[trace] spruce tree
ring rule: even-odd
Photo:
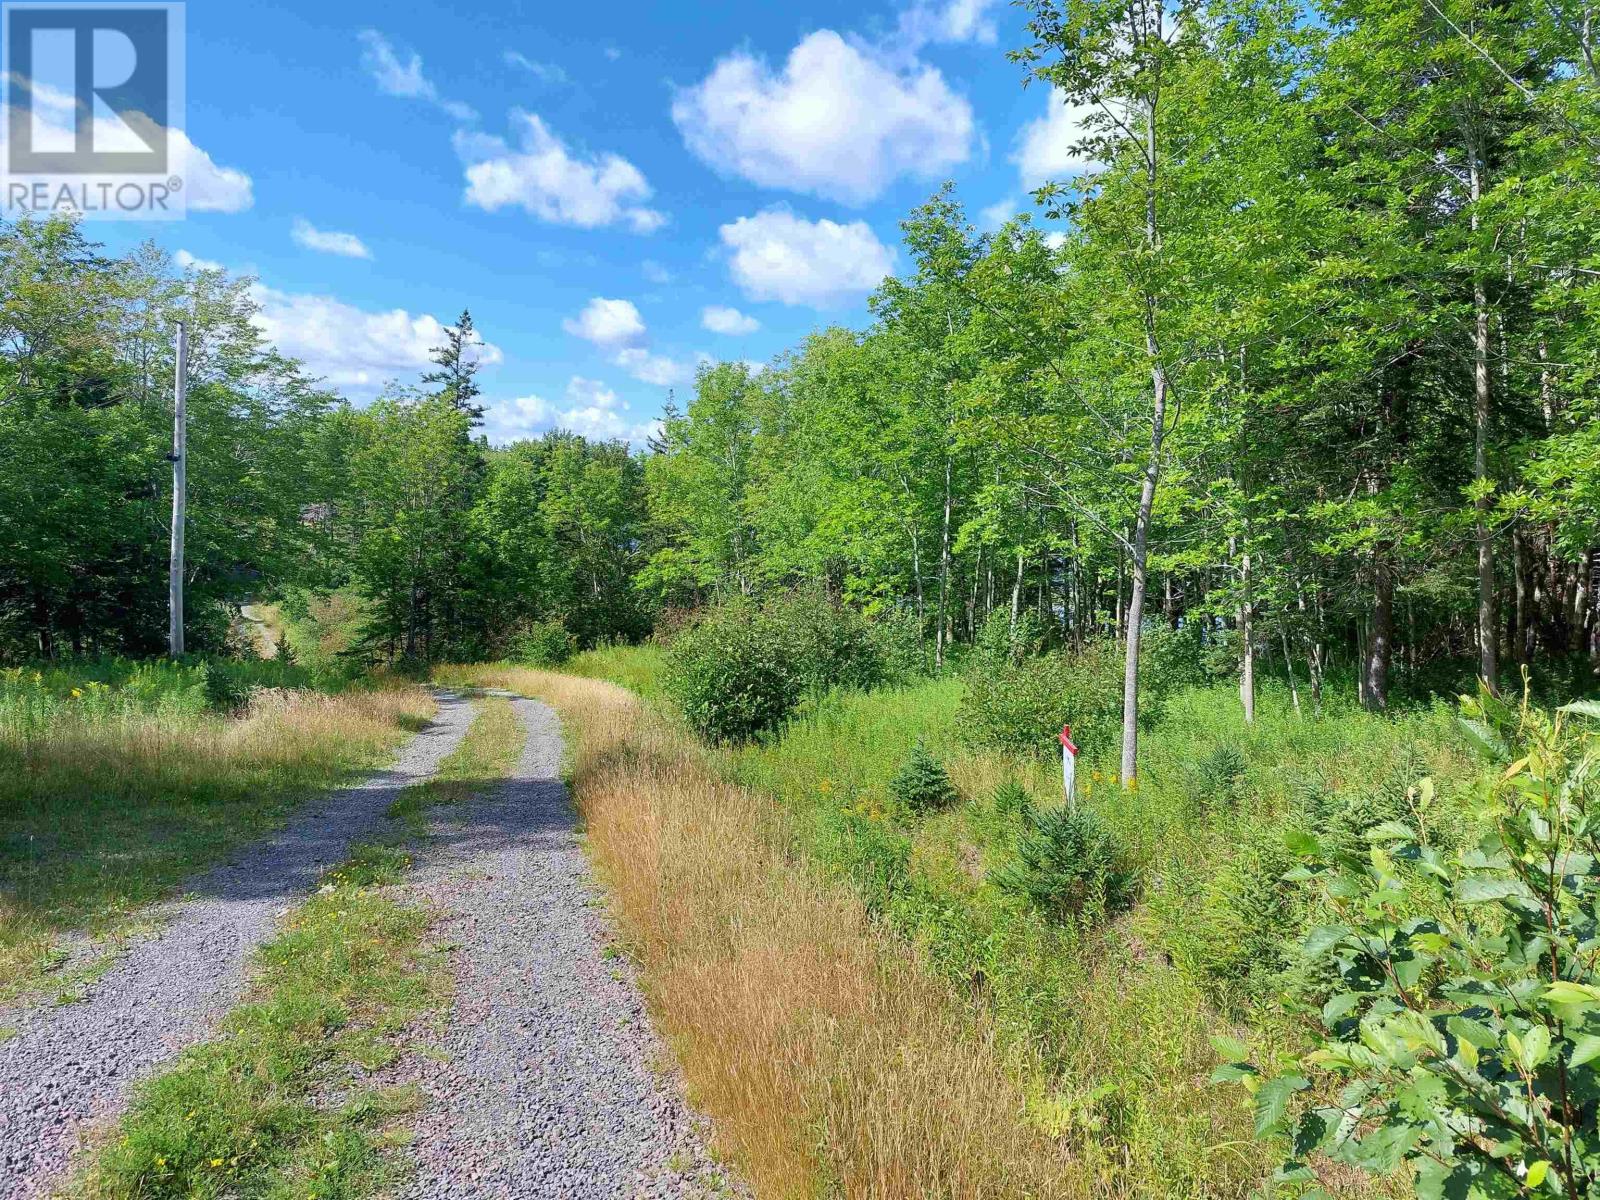
[[[430,357],[439,369],[423,374],[423,383],[439,386],[439,395],[447,399],[459,411],[466,413],[474,427],[482,425],[484,406],[475,402],[481,390],[474,380],[480,365],[471,350],[483,344],[476,334],[470,311],[465,308],[455,326],[446,327],[446,343],[430,349]]]

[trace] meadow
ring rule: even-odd
[[[1411,805],[1419,778],[1435,780],[1432,817],[1441,828],[1461,819],[1454,801],[1478,773],[1444,704],[1378,718],[1330,694],[1319,714],[1296,709],[1286,689],[1263,688],[1254,723],[1246,724],[1230,685],[1189,687],[1170,696],[1145,739],[1145,767],[1134,787],[1121,787],[1110,751],[1084,756],[1078,801],[1111,831],[1137,881],[1137,898],[1126,910],[1063,918],[1023,903],[996,882],[1016,858],[1025,823],[1017,803],[1044,811],[1063,803],[1057,761],[974,746],[961,735],[962,679],[948,676],[862,692],[834,690],[805,703],[777,734],[721,748],[698,744],[668,710],[547,676],[516,673],[495,678],[553,700],[569,720],[576,795],[661,1013],[703,1103],[730,1127],[741,1164],[776,1154],[783,1118],[830,1136],[809,1149],[790,1148],[787,1167],[754,1167],[751,1178],[790,1180],[775,1195],[842,1180],[845,1194],[873,1194],[841,1146],[885,1138],[877,1105],[920,1109],[940,1086],[902,1061],[934,1031],[946,1054],[971,1054],[962,1078],[982,1081],[992,1140],[981,1152],[962,1138],[955,1109],[931,1117],[930,1173],[901,1194],[1020,1195],[1055,1170],[1060,1195],[1238,1197],[1255,1194],[1283,1156],[1284,1144],[1253,1138],[1250,1100],[1240,1089],[1211,1082],[1216,1034],[1235,1035],[1269,1057],[1301,1050],[1308,1031],[1292,1003],[1312,906],[1284,875],[1293,863],[1285,841],[1294,829],[1359,829]],[[853,1014],[857,1033],[829,1033],[833,1045],[873,1039],[870,1085],[858,1052],[769,1068],[789,1077],[754,1088],[726,1048],[767,1028],[843,1021],[830,994],[856,993],[882,981],[886,961],[926,1024],[881,996]],[[894,780],[919,745],[949,773],[956,801],[925,814],[907,813]],[[573,668],[660,695],[662,652],[652,647],[591,652]],[[1344,1195],[1406,1191],[1402,1179],[1368,1181],[1351,1172]],[[806,907],[788,892],[799,888],[820,908],[797,926],[765,906]],[[814,984],[794,960],[830,962],[826,982]],[[703,983],[695,1002],[680,995],[682,973]]]
[[[94,969],[110,941],[137,928],[183,879],[273,829],[307,796],[352,780],[380,763],[434,713],[433,698],[416,684],[383,676],[361,681],[311,674],[288,663],[210,661],[179,664],[108,659],[40,669],[15,668],[0,672],[0,1000],[48,983],[70,997],[76,972]]]

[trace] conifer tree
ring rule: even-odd
[[[446,343],[430,349],[430,357],[439,369],[423,374],[423,383],[438,386],[440,396],[448,400],[454,408],[467,414],[473,427],[482,425],[484,406],[475,402],[481,391],[475,380],[480,365],[474,349],[484,344],[477,336],[470,311],[464,308],[455,326],[446,326]]]

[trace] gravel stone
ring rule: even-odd
[[[461,808],[435,811],[434,838],[411,875],[408,890],[425,898],[440,916],[433,936],[452,950],[454,997],[437,1056],[412,1056],[408,1072],[427,1098],[412,1147],[419,1169],[408,1197],[668,1197],[741,1194],[708,1159],[698,1123],[684,1101],[669,1055],[654,1034],[625,959],[603,954],[611,936],[576,831],[575,815],[560,777],[562,742],[556,714],[538,702],[517,698],[512,702],[528,733],[525,748],[511,778],[498,790]]]
[[[249,953],[273,933],[277,917],[306,896],[322,872],[343,859],[352,841],[388,827],[386,809],[404,787],[429,778],[466,732],[473,711],[465,698],[441,691],[437,718],[408,744],[392,766],[359,785],[306,803],[279,834],[244,851],[237,859],[190,881],[185,898],[164,911],[168,918],[158,934],[124,948],[114,965],[74,1003],[0,1014],[18,1033],[0,1044],[0,1197],[31,1197],[50,1193],[88,1125],[113,1117],[126,1105],[130,1086],[206,1035],[241,995]]]

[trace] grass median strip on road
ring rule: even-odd
[[[441,954],[424,943],[431,914],[392,891],[412,861],[404,845],[387,843],[356,846],[347,862],[327,874],[316,894],[287,917],[279,935],[258,952],[251,996],[228,1015],[217,1038],[186,1051],[172,1069],[140,1085],[127,1112],[95,1149],[79,1177],[73,1193],[98,1198],[255,1197],[330,1200],[368,1196],[395,1183],[405,1171],[396,1118],[417,1106],[411,1089],[370,1086],[363,1077],[400,1054],[402,1031],[423,1012],[442,1003],[447,990]],[[481,702],[470,730],[433,779],[408,789],[397,814],[409,827],[421,828],[429,805],[480,795],[499,783],[520,755],[522,730],[508,701],[490,696]]]
[[[426,831],[426,813],[433,806],[465,802],[506,776],[514,766],[522,750],[525,732],[509,699],[502,696],[485,696],[476,701],[476,716],[461,746],[441,764],[440,772],[427,782],[404,790],[390,807],[388,815],[403,824],[412,835],[419,836]]]

